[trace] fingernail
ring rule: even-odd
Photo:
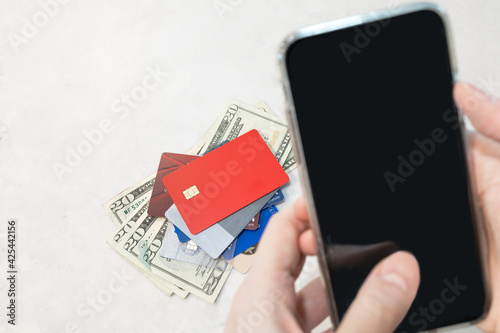
[[[391,284],[397,287],[403,291],[407,291],[408,287],[405,281],[399,274],[395,273],[388,273],[384,274],[384,272],[381,276],[381,279],[386,282]]]
[[[405,273],[399,271],[399,267],[392,264],[386,261],[383,264],[380,277],[382,280],[395,286],[403,291],[408,291],[408,285],[406,281],[402,276]]]
[[[467,87],[471,90],[472,90],[475,96],[476,97],[480,99],[491,101],[493,101],[495,98],[481,89],[469,83],[466,83]]]

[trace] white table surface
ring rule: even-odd
[[[192,1],[68,0],[55,6],[56,0],[28,1],[1,1],[0,18],[0,259],[2,271],[7,271],[6,239],[8,218],[16,218],[18,222],[18,291],[17,327],[6,324],[7,289],[6,278],[0,278],[1,332],[221,332],[234,294],[245,277],[234,269],[216,303],[212,305],[191,295],[184,300],[176,296],[168,297],[133,268],[104,242],[115,229],[102,207],[105,201],[155,170],[162,151],[182,152],[193,145],[224,109],[225,104],[234,98],[250,104],[264,99],[277,114],[284,117],[285,102],[277,60],[278,45],[289,32],[304,26],[393,6],[407,1],[311,1],[216,0]],[[500,96],[500,4],[498,0],[464,1],[439,1],[449,13],[456,48],[459,72],[462,78]],[[112,127],[82,160],[58,174],[53,168],[57,163],[66,164],[67,153],[85,141],[85,132],[97,129],[106,118]],[[123,96],[140,86],[145,76],[153,69],[163,72],[160,82],[143,100],[127,109],[113,109]],[[291,204],[302,192],[295,170],[285,193],[287,200],[281,207]],[[299,287],[318,275],[317,264],[311,257],[299,282]],[[108,293],[118,274],[124,282],[124,287]],[[105,302],[97,302],[94,309],[90,304],[105,293],[113,295]],[[50,4],[51,17],[43,13],[42,4]],[[34,20],[40,27],[29,29]]]

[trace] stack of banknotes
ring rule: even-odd
[[[105,203],[104,207],[117,229],[106,242],[115,250],[169,296],[174,293],[183,298],[191,293],[211,303],[215,302],[233,267],[242,273],[246,273],[251,268],[260,238],[271,216],[279,210],[275,206],[285,199],[280,186],[288,181],[286,174],[296,167],[288,126],[284,120],[277,117],[263,101],[251,106],[233,100],[216,121],[193,147],[184,153],[162,153],[157,171],[123,191]],[[205,164],[216,169],[208,171],[213,178],[212,195],[208,192],[208,200],[200,194],[201,185],[196,177],[208,170],[202,168]],[[247,187],[240,196],[232,191],[235,203],[222,205],[225,186],[233,187],[240,181],[260,185]],[[259,167],[273,170],[274,177],[259,182],[264,173],[259,173]],[[191,214],[190,205],[201,205],[203,198],[206,202],[203,206],[202,214],[195,213]],[[250,169],[236,163],[239,158],[242,163],[257,161]],[[244,207],[237,206],[242,196],[247,200]],[[172,191],[178,184],[184,191]],[[228,168],[219,171],[217,163]],[[234,173],[234,179],[223,178]],[[233,211],[222,212],[234,205]],[[158,161],[152,161],[152,166],[157,165]],[[257,181],[252,183],[252,176]],[[208,217],[207,213],[216,215]],[[217,214],[225,218],[219,219]],[[238,158],[237,152],[242,153]]]

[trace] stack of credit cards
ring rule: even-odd
[[[281,187],[289,182],[288,174],[295,168],[296,164],[292,150],[290,134],[286,122],[275,116],[264,102],[250,106],[234,100],[226,107],[224,112],[192,149],[184,153],[166,152],[161,155],[157,172],[115,196],[103,206],[117,227],[117,231],[106,242],[168,295],[176,294],[183,298],[192,293],[211,303],[215,301],[233,266],[244,274],[250,269],[258,243],[272,215],[279,210],[275,207],[285,199]]]

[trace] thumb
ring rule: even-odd
[[[483,134],[497,141],[500,141],[500,100],[495,99],[479,89],[471,85],[460,82],[456,84],[454,91],[454,97],[457,105],[469,118],[477,130]]]
[[[420,279],[419,269],[418,264],[414,256],[406,252],[398,252],[391,255],[376,265],[363,284],[356,297],[339,326],[337,333],[358,332],[384,333],[393,332],[405,316],[416,294]]]

